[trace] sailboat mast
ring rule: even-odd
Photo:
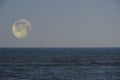
[[[43,48],[43,40],[41,40],[41,51]]]

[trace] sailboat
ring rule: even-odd
[[[41,53],[44,53],[44,49],[45,50],[43,46],[43,40],[41,40],[41,48],[40,46]]]
[[[41,40],[41,46],[40,48],[42,51],[43,47],[43,40]]]

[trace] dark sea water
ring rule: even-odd
[[[0,80],[120,80],[120,48],[44,48],[42,49],[38,48],[0,48]]]

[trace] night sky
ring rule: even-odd
[[[43,47],[120,47],[120,1],[118,0],[0,0],[0,47],[41,47],[41,40],[43,44]],[[31,24],[32,26],[31,31],[26,38],[20,39],[15,38],[12,33],[12,26],[15,21],[20,19],[24,19],[28,20]]]

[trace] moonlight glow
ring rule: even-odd
[[[12,29],[13,35],[17,38],[25,38],[31,30],[31,26],[30,22],[24,19],[22,19],[17,21],[13,24]]]

